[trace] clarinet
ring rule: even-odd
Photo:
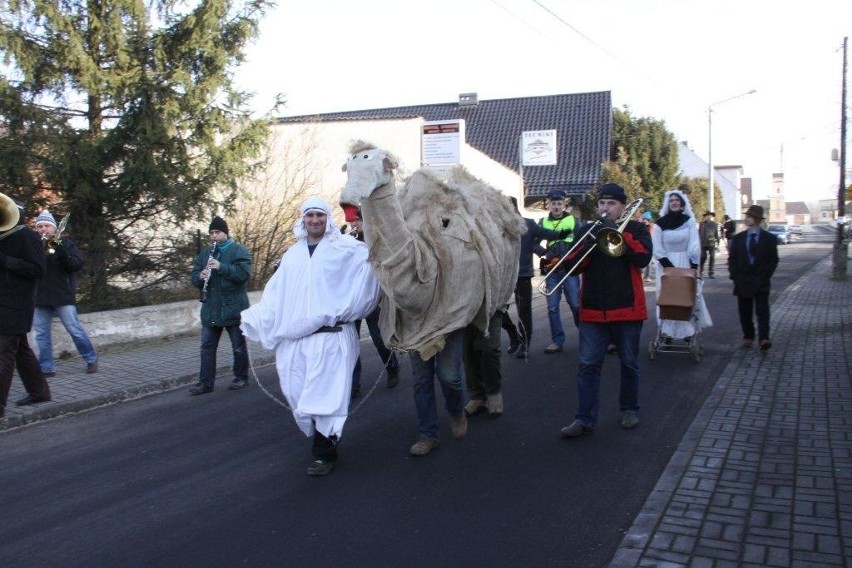
[[[209,262],[213,257],[216,251],[216,243],[214,242],[211,248],[210,254],[208,258],[208,268],[207,266],[208,273],[206,278],[205,278],[203,287],[201,293],[201,297],[200,302],[203,303],[207,301],[207,292],[210,279],[211,275],[211,270],[209,267]]]

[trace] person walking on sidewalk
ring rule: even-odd
[[[726,241],[726,252],[729,253],[730,252],[731,242],[736,233],[736,224],[728,215],[724,215],[724,222],[722,226],[722,234]]]
[[[57,233],[58,229],[54,216],[46,209],[38,215],[35,225],[36,231],[40,234],[46,250],[46,270],[43,278],[38,282],[36,296],[34,321],[35,337],[39,352],[38,359],[41,368],[46,377],[56,376],[51,329],[54,316],[58,316],[62,324],[71,337],[76,348],[86,364],[86,372],[90,374],[98,372],[98,357],[92,342],[79,320],[76,305],[76,273],[83,267],[83,259],[74,241]]]
[[[762,206],[752,205],[746,212],[744,218],[745,230],[733,237],[728,262],[729,277],[734,283],[734,294],[737,298],[739,318],[743,334],[742,348],[751,348],[755,338],[754,314],[757,319],[757,336],[759,340],[759,348],[764,351],[771,348],[770,333],[770,318],[769,297],[772,277],[779,261],[776,236],[760,228],[764,213]]]
[[[234,241],[229,235],[229,229],[225,220],[216,215],[209,226],[209,235],[213,244],[196,257],[191,276],[193,285],[202,290],[202,304],[200,316],[202,327],[200,359],[201,363],[198,383],[189,389],[191,396],[213,392],[217,366],[216,358],[218,346],[223,330],[227,331],[232,345],[234,378],[228,389],[237,390],[247,386],[249,361],[245,338],[240,329],[240,313],[249,307],[247,284],[252,272],[252,258],[246,248]]]
[[[579,402],[574,421],[560,431],[563,437],[576,438],[594,430],[598,416],[601,371],[608,344],[614,340],[621,363],[621,381],[619,401],[622,428],[631,429],[638,425],[640,371],[639,362],[639,343],[642,326],[647,314],[641,270],[650,262],[652,254],[652,240],[644,223],[630,219],[622,233],[624,241],[624,255],[617,257],[609,256],[596,247],[577,268],[583,275],[583,287],[581,299],[579,338],[579,367],[577,378]],[[598,214],[607,216],[603,226],[616,229],[615,221],[623,214],[627,201],[627,196],[622,186],[608,182],[598,189]],[[567,260],[576,263],[594,243],[584,237],[593,225],[589,224],[581,228],[576,237],[584,242],[574,250]]]
[[[703,277],[705,264],[708,266],[708,278],[715,279],[715,257],[719,236],[719,229],[715,219],[715,213],[706,210],[699,228],[699,237],[701,245],[700,268],[699,275]]]
[[[10,218],[9,224],[16,223],[0,234],[0,419],[4,418],[6,405],[16,365],[20,377],[28,394],[16,402],[16,406],[24,406],[52,400],[50,390],[36,357],[28,343],[27,334],[33,325],[34,301],[37,280],[43,276],[45,269],[45,252],[38,236],[24,226],[23,202],[0,193],[0,203],[4,219]]]
[[[353,369],[360,352],[359,338],[353,322],[370,314],[378,306],[380,287],[367,260],[368,252],[366,244],[340,233],[331,216],[331,207],[324,199],[312,195],[300,206],[301,217],[294,228],[297,241],[284,255],[279,267],[265,287],[261,301],[242,313],[242,329],[249,339],[261,342],[264,348],[274,351],[281,388],[298,426],[305,435],[313,437],[312,452],[314,460],[307,470],[309,476],[322,476],[331,473],[338,461],[338,445],[346,420],[351,393]]]
[[[572,206],[566,204],[566,194],[560,190],[553,190],[548,194],[550,215],[540,220],[543,228],[554,231],[567,231],[567,236],[557,240],[547,240],[547,249],[538,244],[534,250],[542,259],[542,272],[546,277],[547,288],[552,291],[563,278],[566,272],[564,264],[556,270],[551,269],[570,249],[573,243],[577,222],[571,212]],[[559,290],[547,296],[548,315],[552,342],[543,350],[548,354],[558,353],[563,350],[565,335],[560,313],[559,306],[563,295],[571,310],[575,325],[579,326],[579,309],[580,281],[579,276],[573,275],[565,278]]]

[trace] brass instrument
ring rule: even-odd
[[[214,242],[211,247],[210,255],[208,256],[207,267],[206,267],[208,272],[203,285],[202,289],[200,302],[203,303],[207,301],[207,295],[208,285],[210,280],[211,274],[211,270],[209,266],[210,261],[213,257],[216,251],[217,242]]]
[[[18,225],[21,213],[18,207],[12,199],[4,194],[0,193],[0,234],[0,240],[2,240],[24,227],[23,225]]]
[[[42,240],[44,241],[45,253],[50,255],[55,254],[61,245],[61,237],[67,226],[70,215],[70,213],[65,215],[59,224],[56,232],[53,237],[43,236]]]
[[[615,221],[617,228],[603,227],[594,232],[595,228],[601,225],[607,217],[606,214],[602,214],[592,225],[582,238],[575,243],[548,272],[554,271],[589,237],[596,242],[576,261],[574,265],[552,289],[548,291],[546,278],[539,285],[539,292],[545,296],[549,296],[561,288],[566,279],[573,274],[575,270],[591,252],[600,246],[602,252],[611,257],[622,257],[625,251],[624,238],[622,234],[626,226],[641,206],[643,199],[639,198],[628,204],[623,212]]]

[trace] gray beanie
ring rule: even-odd
[[[36,219],[36,225],[40,223],[45,223],[53,225],[56,229],[57,223],[53,215],[45,208],[38,216]]]

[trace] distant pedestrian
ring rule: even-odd
[[[726,241],[726,251],[730,253],[731,242],[736,232],[736,227],[735,223],[728,215],[724,215],[724,222],[722,226],[722,234]]]
[[[757,335],[760,350],[768,350],[772,345],[770,339],[770,318],[769,297],[771,285],[771,278],[779,262],[776,237],[760,227],[764,212],[762,207],[753,204],[747,211],[744,218],[746,230],[737,234],[732,240],[728,264],[729,275],[734,284],[734,294],[737,298],[739,318],[743,334],[742,348],[751,348],[755,338],[754,314],[757,320]]]
[[[71,337],[76,348],[86,364],[86,372],[90,374],[98,371],[98,357],[92,342],[79,320],[76,305],[76,273],[83,267],[83,259],[74,241],[58,233],[57,223],[53,215],[46,208],[37,217],[35,227],[41,237],[46,249],[46,269],[44,277],[38,282],[36,296],[34,321],[35,337],[39,352],[38,358],[42,370],[47,378],[56,375],[51,331],[53,317],[58,316],[62,324]]]
[[[369,315],[378,305],[380,291],[378,283],[367,260],[368,250],[365,244],[340,233],[331,216],[331,206],[322,198],[312,195],[300,207],[301,216],[293,230],[298,241],[286,251],[278,269],[266,285],[260,302],[242,312],[242,328],[249,339],[261,342],[265,348],[274,351],[280,385],[297,425],[306,436],[313,436],[312,453],[314,460],[307,470],[309,476],[323,476],[331,473],[338,462],[338,445],[348,413],[354,366],[360,354],[360,345],[354,322]]]
[[[704,215],[699,227],[699,236],[701,247],[700,266],[699,275],[703,277],[705,264],[707,264],[708,270],[708,278],[715,279],[715,257],[719,236],[719,230],[718,225],[715,221],[715,213],[707,210]]]
[[[631,429],[638,426],[640,373],[639,358],[639,343],[643,322],[648,317],[641,273],[652,257],[652,239],[645,225],[631,219],[622,231],[625,253],[618,257],[608,256],[597,246],[578,267],[583,279],[579,335],[579,365],[577,383],[579,401],[574,421],[560,431],[563,437],[574,438],[592,432],[596,424],[600,402],[601,373],[607,346],[614,340],[621,363],[621,378],[619,394],[619,407],[622,414],[620,423],[622,428]],[[623,187],[614,183],[606,183],[598,189],[598,216],[605,216],[604,226],[616,230],[616,221],[626,209],[627,197]],[[589,223],[579,230],[576,238],[582,242],[569,256],[568,260],[576,263],[594,243],[584,237],[593,225]]]
[[[252,258],[246,248],[234,241],[229,234],[229,228],[225,220],[217,216],[209,224],[209,234],[212,244],[197,256],[191,275],[192,284],[202,290],[202,305],[200,314],[202,327],[201,344],[201,364],[198,383],[189,389],[191,396],[213,392],[217,368],[216,355],[222,332],[227,331],[232,345],[234,378],[228,389],[237,390],[247,386],[249,361],[245,338],[240,329],[240,313],[249,307],[247,284],[252,272]]]
[[[0,194],[0,207],[3,230],[0,234],[0,420],[5,416],[5,408],[16,366],[22,382],[28,394],[16,402],[16,406],[26,406],[51,400],[51,393],[37,359],[28,343],[27,336],[33,321],[35,292],[38,279],[43,276],[45,269],[45,257],[44,248],[38,236],[24,225],[24,206],[22,201]]]

